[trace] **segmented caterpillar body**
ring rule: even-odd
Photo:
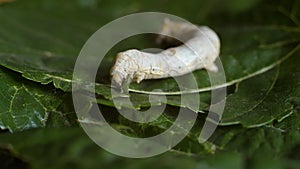
[[[161,34],[163,34],[172,37],[179,37],[185,43],[177,47],[170,48],[156,54],[144,52],[134,49],[133,49],[118,53],[115,63],[111,70],[111,74],[113,82],[118,85],[121,86],[124,81],[129,78],[138,83],[145,79],[154,79],[172,77],[180,76],[191,72],[195,70],[204,68],[210,71],[218,71],[218,67],[214,63],[220,52],[220,41],[217,35],[213,30],[206,26],[197,27],[189,23],[173,22],[169,20],[165,20]],[[167,36],[161,36],[160,34],[158,41],[162,41]]]

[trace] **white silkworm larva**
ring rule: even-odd
[[[155,79],[180,76],[189,73],[195,70],[204,68],[210,71],[218,72],[218,68],[214,62],[219,55],[220,47],[220,41],[216,33],[207,26],[202,26],[196,27],[193,25],[188,23],[174,22],[166,19],[161,33],[162,34],[172,37],[180,37],[180,39],[185,39],[184,44],[177,47],[169,48],[157,54],[143,52],[136,49],[133,49],[118,53],[115,63],[111,70],[112,81],[117,85],[121,86],[124,81],[129,78],[138,83],[145,79]]]

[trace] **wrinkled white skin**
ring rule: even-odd
[[[133,49],[121,52],[117,55],[115,63],[111,70],[112,79],[114,84],[121,86],[124,81],[129,78],[138,83],[145,79],[155,79],[180,76],[189,73],[195,70],[204,68],[210,71],[218,72],[218,69],[214,62],[219,55],[220,47],[220,40],[215,32],[206,26],[201,26],[197,28],[194,26],[186,23],[174,22],[167,20],[166,19],[161,33],[172,37],[174,36],[184,40],[184,44],[180,46],[168,49],[156,54],[148,53]],[[166,36],[160,36],[160,38],[164,38]]]

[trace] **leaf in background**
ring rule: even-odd
[[[16,158],[20,161],[27,162],[17,168],[20,169],[26,169],[24,168],[37,169],[42,168],[46,169],[67,168],[71,167],[75,169],[80,169],[84,168],[88,169],[97,168],[112,168],[110,169],[125,168],[135,169],[144,168],[152,168],[155,163],[157,168],[174,169],[190,168],[192,169],[201,167],[202,168],[231,169],[241,169],[245,166],[251,169],[255,169],[254,165],[274,166],[274,160],[271,164],[271,160],[259,161],[259,157],[246,158],[243,154],[235,152],[217,152],[213,155],[205,155],[201,156],[189,155],[176,151],[172,151],[158,156],[145,159],[132,159],[119,157],[105,151],[100,148],[87,137],[81,129],[77,128],[64,128],[60,129],[31,130],[20,133],[10,134],[0,134],[0,142],[3,148],[7,147],[11,154],[6,153],[6,159]],[[248,160],[256,160],[255,163],[248,164]],[[277,160],[275,164],[281,164],[282,161]],[[0,153],[7,150],[0,149]],[[0,163],[1,167],[6,163]],[[18,165],[19,164],[17,163],[9,167]],[[285,167],[279,167],[279,169],[283,169]],[[22,138],[22,142],[18,141]],[[14,154],[18,154],[17,158]]]
[[[3,145],[11,146],[11,149],[21,155],[22,159],[28,163],[32,169],[38,169],[42,168],[46,169],[69,168],[79,169],[108,168],[114,169],[121,168],[139,169],[140,168],[152,168],[154,163],[160,168],[173,169],[179,169],[187,167],[190,168],[196,168],[197,162],[196,158],[182,155],[181,153],[171,152],[155,157],[144,159],[136,159],[122,158],[108,153],[100,148],[89,139],[81,129],[77,128],[65,128],[63,129],[49,129],[25,131],[25,132],[13,134],[4,134],[0,135],[0,143]],[[22,142],[18,141],[22,138]],[[0,163],[0,166],[4,163]]]
[[[261,126],[265,124],[269,123],[275,120],[280,121],[288,116],[292,113],[294,109],[294,105],[292,103],[292,99],[300,99],[300,84],[299,86],[300,78],[300,74],[299,65],[300,61],[299,52],[297,52],[287,61],[280,65],[280,71],[275,85],[270,90],[264,100],[259,104],[248,111],[239,111],[233,104],[237,104],[241,105],[242,103],[233,100],[239,98],[240,98],[240,102],[244,98],[250,97],[252,95],[243,96],[239,97],[239,92],[235,95],[229,96],[229,103],[228,107],[230,107],[224,115],[222,119],[221,124],[225,125],[237,123],[241,123],[245,126],[250,127],[254,127]],[[261,79],[261,81],[256,83],[260,83],[268,79],[268,77]],[[250,84],[248,87],[241,90],[250,90]],[[256,94],[261,94],[258,90]],[[262,77],[266,75],[268,74],[263,74]]]
[[[60,123],[60,125],[64,125],[68,123],[68,121],[65,117],[64,113],[57,110],[58,106],[63,104],[63,98],[62,100],[63,92],[59,91],[48,86],[40,86],[33,82],[24,79],[18,74],[7,69],[0,68],[0,91],[1,95],[0,110],[0,125],[1,129],[7,129],[11,132],[21,131],[27,129],[41,127],[45,127],[47,123],[48,118],[56,116],[56,120],[53,119],[53,123]]]
[[[300,120],[299,111],[295,110],[293,114],[285,119],[279,123],[275,123],[269,125],[251,129],[244,129],[239,126],[219,127],[210,140],[212,142],[219,146],[223,151],[230,151],[234,150],[241,153],[248,159],[246,164],[251,168],[295,168],[295,169],[299,167],[299,155],[298,155],[300,143],[300,139],[299,120]]]
[[[159,156],[147,159],[137,160],[122,158],[106,153],[96,147],[87,137],[83,137],[83,132],[77,128],[69,129],[59,129],[28,131],[11,135],[0,135],[1,143],[12,145],[14,151],[23,154],[22,158],[37,168],[57,168],[72,164],[74,167],[83,168],[92,168],[97,166],[115,168],[123,166],[123,168],[136,166],[145,168],[149,164],[147,161],[156,162],[158,166],[165,167],[171,165],[172,168],[184,167],[176,163],[182,163],[182,160],[189,159],[187,165],[193,165],[189,167],[194,168],[194,160],[197,160],[197,166],[213,166],[219,169],[236,167],[237,169],[241,169],[246,166],[251,169],[262,168],[276,168],[281,169],[288,168],[297,169],[299,162],[297,158],[297,150],[293,151],[296,147],[300,145],[299,124],[299,112],[295,112],[293,115],[285,119],[280,123],[253,129],[246,129],[239,126],[223,127],[218,128],[214,135],[209,141],[213,143],[216,147],[214,154],[209,155],[207,149],[196,149],[204,145],[197,145],[189,144],[193,147],[186,147],[196,151],[197,156],[193,155],[195,152],[186,151],[186,149],[182,152],[169,153]],[[28,141],[19,142],[17,138],[28,138]],[[118,129],[128,128],[128,126],[123,127],[119,125]],[[166,157],[172,163],[164,162]],[[51,163],[52,159],[57,163]],[[180,157],[180,160],[175,157]],[[32,137],[25,137],[29,135]]]
[[[166,131],[168,129],[172,126],[176,126],[174,127],[182,129],[176,132],[178,135],[182,130],[184,131],[188,130],[184,126],[193,122],[194,121],[188,118],[194,117],[195,112],[188,109],[181,108],[170,106],[166,106],[162,113],[159,117],[152,121],[147,123],[139,123],[133,122],[123,117],[122,115],[118,116],[119,121],[118,123],[125,126],[129,126],[136,132],[139,137],[149,137],[157,135],[161,133],[166,132],[175,133],[172,130]],[[177,145],[173,149],[177,151],[183,152],[190,155],[194,154],[201,155],[207,155],[212,154],[216,151],[216,147],[214,144],[207,142],[203,144],[199,144],[198,140],[199,134],[202,129],[206,114],[198,114],[197,119],[192,129],[186,137]],[[182,120],[182,122],[178,124],[179,123],[174,123],[176,119],[180,109],[184,109],[183,112],[185,114],[186,120]],[[156,109],[161,110],[161,107],[157,106],[152,110],[150,110],[149,114],[157,112],[150,112]],[[126,110],[128,113],[132,110],[128,109]],[[168,137],[164,139],[169,139]]]
[[[248,112],[254,109],[260,104],[262,103],[272,89],[278,77],[279,67],[276,68],[265,73],[249,79],[237,84],[236,92],[226,97],[226,105],[224,111],[222,115],[222,119],[220,125],[225,125],[240,124],[240,123],[244,124],[247,119],[247,115],[249,116]],[[238,118],[244,115],[244,118],[240,119]],[[265,121],[260,122],[265,124]],[[251,124],[250,122],[251,126],[257,124]],[[272,119],[274,117],[268,117]]]

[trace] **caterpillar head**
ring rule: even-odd
[[[134,75],[138,69],[138,66],[134,56],[136,56],[139,51],[134,49],[130,50],[126,50],[128,51],[118,53],[116,58],[114,66],[112,68],[110,73],[112,77],[112,84],[117,87],[121,87],[123,84],[125,82],[133,79]]]

